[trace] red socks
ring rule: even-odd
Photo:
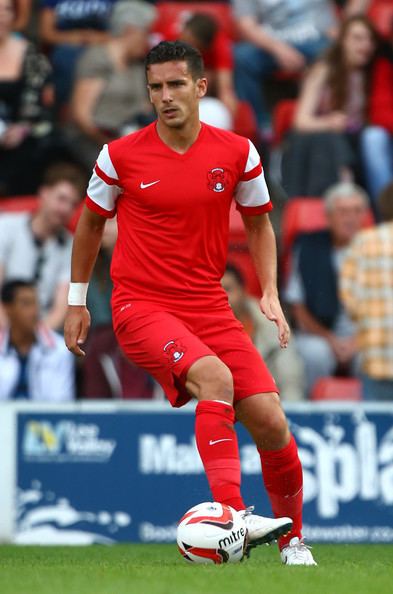
[[[219,401],[206,401],[199,402],[196,408],[195,433],[198,450],[202,460],[214,501],[229,505],[237,510],[246,509],[240,493],[241,475],[237,436],[234,426],[235,414],[232,405]]]
[[[280,549],[287,545],[294,536],[301,538],[302,520],[303,486],[303,477],[301,464],[298,455],[297,445],[293,436],[291,435],[290,443],[280,450],[269,451],[259,450],[261,461],[264,484],[268,494],[275,517],[288,516],[293,520],[293,528],[289,536],[279,538],[279,545]]]
[[[235,414],[232,406],[220,401],[200,401],[196,408],[195,432],[197,445],[205,470],[214,500],[231,506],[238,510],[246,509],[240,493],[241,473],[237,437],[234,427]],[[297,445],[292,435],[289,444],[280,450],[267,451],[259,450],[265,487],[269,496],[273,512],[276,517],[287,516],[293,520],[293,529],[289,535],[279,539],[279,545],[282,549],[295,535],[301,539],[303,491],[303,480],[302,469],[298,455]]]

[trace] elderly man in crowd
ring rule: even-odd
[[[350,242],[363,225],[367,209],[368,200],[365,191],[351,183],[346,182],[337,184],[329,189],[324,197],[328,226],[327,230],[301,235],[296,242],[293,254],[292,268],[285,292],[285,300],[290,305],[292,317],[296,328],[297,347],[305,363],[307,389],[309,392],[318,378],[334,374],[338,370],[344,373],[353,372],[357,353],[353,324],[340,302],[338,290],[338,276]]]

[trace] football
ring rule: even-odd
[[[183,558],[189,562],[203,564],[212,564],[233,563],[241,561],[244,555],[247,533],[245,523],[241,513],[226,505],[215,502],[204,502],[193,507],[186,512],[179,522],[177,530],[177,543],[179,551]]]

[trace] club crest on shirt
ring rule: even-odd
[[[228,182],[228,176],[226,171],[222,168],[217,167],[210,170],[207,174],[208,184],[208,188],[216,192],[220,192],[224,191],[226,186]]]
[[[175,364],[184,356],[186,349],[180,344],[175,340],[171,340],[166,343],[163,349],[168,358],[170,363]]]

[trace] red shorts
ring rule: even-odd
[[[172,406],[180,407],[192,398],[185,388],[185,380],[188,370],[195,361],[204,356],[216,356],[227,365],[233,376],[235,402],[257,393],[274,392],[278,393],[278,389],[264,361],[230,308],[209,313],[193,312],[169,312],[153,304],[142,302],[134,302],[120,308],[114,308],[113,315],[114,328],[120,346],[128,358],[138,366],[143,368],[160,383]]]

